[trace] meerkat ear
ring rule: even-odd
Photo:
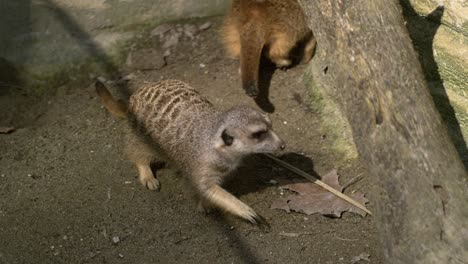
[[[234,138],[228,134],[226,129],[224,129],[222,133],[221,137],[225,145],[230,146],[232,145]]]

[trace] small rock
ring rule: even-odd
[[[115,246],[116,245],[120,242],[120,238],[117,236],[113,236],[112,238],[112,242]]]
[[[171,51],[169,49],[165,51],[163,55],[164,58],[170,56],[171,55]]]
[[[121,258],[125,257],[124,256],[124,255],[120,253],[117,255]]]
[[[103,83],[107,82],[106,81],[106,78],[102,77],[104,76],[100,76],[96,78],[98,79],[97,80]]]
[[[129,69],[134,70],[152,70],[159,69],[163,68],[166,64],[162,51],[158,49],[151,48],[147,49],[138,50],[130,52],[128,56],[126,61],[126,65]]]
[[[270,179],[268,183],[274,185],[278,184],[278,182],[276,180],[272,179],[271,180]]]
[[[125,81],[131,81],[129,80],[135,79],[136,75],[133,73],[129,73],[131,74],[126,75],[121,79]]]
[[[89,73],[88,76],[90,80],[94,80],[97,76],[95,74],[91,73]]]
[[[39,179],[40,177],[40,176],[33,174],[28,174],[27,176],[31,178],[32,179]]]
[[[201,30],[205,30],[211,27],[211,22],[206,22],[204,23],[198,27],[200,31]]]
[[[202,63],[198,65],[201,67],[199,68],[205,68],[206,66],[206,65]]]
[[[191,39],[192,39],[197,35],[199,30],[198,29],[195,25],[187,24],[185,24],[183,30],[184,34],[190,38]]]
[[[150,34],[152,36],[159,36],[165,33],[174,28],[174,25],[172,24],[161,24],[163,25],[159,25],[152,30]]]
[[[361,253],[360,255],[356,256],[351,259],[351,263],[357,263],[362,260],[369,262],[370,262],[370,258],[369,260],[370,254],[366,253]]]
[[[173,33],[175,34],[170,34],[166,39],[162,46],[165,49],[176,46],[178,44],[180,36],[181,36],[180,33]]]

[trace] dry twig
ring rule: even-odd
[[[370,215],[372,215],[371,211],[370,211],[363,205],[362,205],[343,193],[336,190],[330,186],[320,180],[309,174],[286,162],[279,159],[269,154],[264,154],[268,157],[276,162],[282,166],[299,175],[309,180],[325,189],[344,200],[348,202],[369,214]]]

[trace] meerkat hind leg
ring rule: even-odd
[[[153,173],[151,169],[151,162],[156,160],[157,154],[151,147],[146,144],[139,138],[135,135],[131,134],[129,137],[127,148],[127,154],[129,158],[135,165],[138,171],[138,178],[141,184],[150,190],[160,191],[160,182]]]
[[[138,176],[139,180],[143,186],[144,186],[150,190],[154,190],[159,191],[160,189],[160,183],[158,179],[156,178],[151,169],[150,164],[135,164],[138,170],[139,175]]]

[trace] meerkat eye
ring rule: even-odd
[[[234,140],[234,138],[227,133],[226,129],[224,130],[223,131],[221,136],[223,141],[225,145],[230,146],[231,146]]]
[[[261,138],[269,132],[266,130],[261,130],[256,132],[255,132],[251,134],[251,137],[255,139],[259,139]]]

